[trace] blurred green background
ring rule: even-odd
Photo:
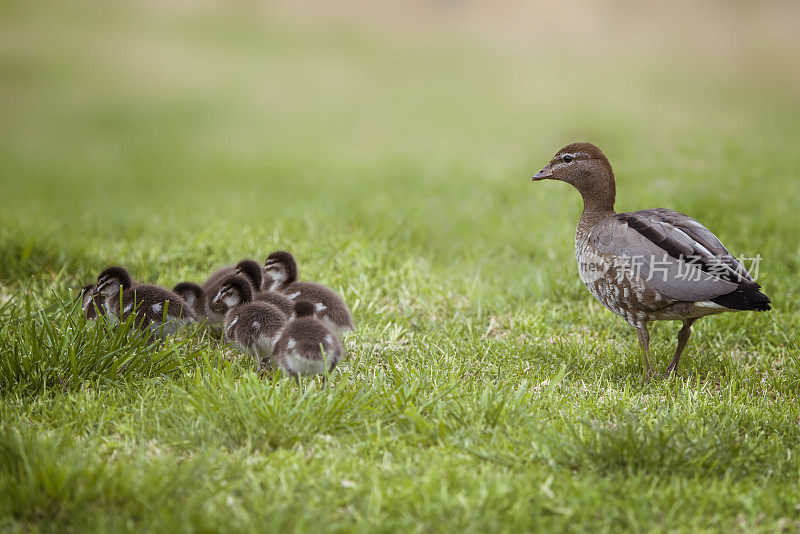
[[[240,254],[264,255],[277,246],[300,251],[314,261],[352,243],[383,242],[444,269],[471,271],[514,263],[521,278],[557,276],[572,260],[572,228],[581,205],[578,196],[561,184],[531,184],[529,177],[566,143],[584,139],[603,147],[618,172],[619,210],[664,206],[687,212],[712,227],[735,254],[768,254],[762,277],[778,262],[798,259],[797,239],[774,230],[796,216],[800,201],[794,185],[800,154],[795,148],[800,130],[799,8],[793,2],[681,2],[667,6],[644,6],[631,2],[465,2],[453,1],[394,3],[328,2],[4,2],[0,24],[0,167],[2,171],[2,261],[0,276],[6,283],[69,264],[71,273],[87,274],[113,260],[149,267],[148,277],[173,267],[195,276]],[[199,255],[182,249],[209,245]],[[549,293],[550,282],[532,289]]]

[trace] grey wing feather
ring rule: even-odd
[[[601,222],[593,228],[590,237],[590,245],[599,253],[625,259],[629,262],[630,269],[650,286],[672,300],[696,302],[715,298],[736,290],[740,283],[752,280],[747,272],[727,251],[713,234],[693,219],[679,213],[668,210],[659,209],[617,214]]]
[[[681,230],[725,264],[733,270],[742,281],[754,282],[753,278],[744,266],[733,256],[713,233],[696,220],[684,214],[668,209],[658,208],[649,210],[644,210],[636,213],[644,213],[672,225]]]

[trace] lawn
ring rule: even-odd
[[[498,29],[503,17],[476,17],[456,23],[452,5],[355,15],[320,12],[303,2],[293,7],[169,2],[7,2],[0,10],[0,527],[5,531],[265,532],[306,531],[795,531],[800,529],[800,428],[799,245],[800,71],[795,11],[755,19],[747,3],[688,26],[684,37],[670,32],[674,17],[646,12],[649,27],[609,15],[605,26],[563,19],[554,5],[546,17]],[[529,180],[561,146],[578,139],[599,145],[616,168],[619,211],[668,206],[706,223],[736,256],[761,256],[758,279],[773,302],[773,312],[731,314],[699,320],[676,377],[645,380],[632,329],[593,300],[578,278],[572,248],[581,197],[565,184]],[[325,384],[311,379],[302,392],[290,378],[263,380],[212,333],[200,327],[158,347],[80,317],[75,292],[111,263],[125,265],[136,278],[170,287],[182,280],[202,281],[214,268],[251,256],[260,262],[275,249],[289,249],[298,259],[301,278],[333,286],[350,304],[358,329],[346,338],[348,357]],[[663,370],[672,356],[678,323],[659,323],[652,329],[651,362]],[[751,31],[734,31],[741,18]]]

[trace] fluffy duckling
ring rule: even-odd
[[[281,293],[272,291],[256,291],[245,277],[237,275],[232,275],[225,278],[220,285],[220,291],[227,288],[226,294],[228,295],[227,302],[225,298],[216,298],[220,293],[219,291],[212,300],[212,308],[215,314],[224,314],[236,304],[228,304],[228,302],[246,303],[253,301],[260,301],[269,303],[275,306],[279,309],[288,317],[293,312],[294,306],[294,302],[285,295]],[[236,289],[232,293],[230,289]]]
[[[546,179],[563,181],[575,187],[583,198],[583,211],[578,222],[575,240],[575,248],[580,277],[592,295],[611,311],[624,319],[636,330],[644,355],[646,371],[650,375],[648,322],[662,320],[680,320],[683,325],[677,336],[677,348],[666,372],[674,372],[691,333],[691,327],[701,317],[725,312],[745,310],[770,311],[770,299],[759,291],[760,287],[742,264],[733,257],[714,234],[693,218],[673,210],[661,208],[621,213],[614,211],[616,191],[614,173],[608,160],[599,148],[589,143],[575,143],[562,148],[543,169],[533,176],[534,181]]]
[[[220,314],[212,306],[212,301],[217,294],[223,282],[230,276],[237,274],[243,275],[249,282],[254,289],[258,290],[262,287],[263,275],[262,270],[258,264],[253,260],[246,259],[241,261],[236,265],[223,267],[214,272],[201,287],[204,296],[207,324],[213,326],[217,326],[222,324],[224,320],[224,312]]]
[[[198,320],[207,316],[207,311],[205,305],[205,300],[202,287],[196,283],[184,281],[177,284],[173,287],[172,291],[182,298],[192,309]]]
[[[81,289],[80,293],[81,303],[81,307],[86,318],[92,320],[96,319],[100,315],[105,315],[105,305],[104,307],[105,298],[101,295],[92,295],[96,284],[88,284]]]
[[[208,285],[215,283],[220,282],[229,276],[235,274],[241,275],[246,277],[256,289],[260,289],[263,284],[263,271],[260,265],[255,261],[251,259],[245,259],[234,265],[230,265],[220,268],[210,275],[202,287],[206,290]]]
[[[283,293],[295,302],[306,301],[313,303],[316,316],[323,321],[339,335],[343,334],[354,329],[352,318],[349,310],[343,299],[332,290],[324,285],[308,282],[297,282],[297,267],[296,262],[290,253],[283,251],[275,251],[266,258],[264,270],[267,276],[272,281],[271,290]]]
[[[262,267],[255,261],[250,259],[246,259],[239,262],[234,268],[234,274],[246,277],[251,283],[254,289],[259,290],[264,289],[264,273]]]
[[[273,339],[287,320],[287,315],[276,306],[268,302],[253,300],[253,289],[249,282],[242,276],[233,275],[226,278],[212,302],[216,313],[224,313],[223,327],[226,340],[234,343],[243,350],[258,357],[259,368],[267,369],[271,367],[270,355]]]
[[[226,314],[224,322],[225,341],[233,343],[245,352],[254,355],[257,361],[257,369],[261,371],[271,370],[274,366],[271,356],[274,340],[287,321],[287,316],[275,306],[267,302],[253,301],[235,306]]]
[[[245,277],[233,274],[220,281],[219,289],[216,294],[212,296],[210,308],[214,313],[224,316],[233,308],[241,304],[248,303],[253,301],[254,290],[252,286]]]
[[[136,324],[140,327],[148,326],[154,337],[163,337],[175,334],[179,328],[195,321],[195,315],[188,304],[174,292],[158,286],[147,284],[134,284],[128,272],[123,267],[113,266],[104,270],[99,276],[92,294],[93,296],[102,295],[105,299],[106,313],[115,320],[128,318],[132,312],[137,314]]]
[[[328,373],[337,366],[343,355],[343,349],[340,341],[330,328],[322,321],[315,317],[315,307],[313,303],[306,301],[300,301],[295,304],[294,314],[274,342],[272,353],[272,360],[286,373],[293,377],[299,382],[300,377]]]

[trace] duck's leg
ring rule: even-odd
[[[645,365],[645,372],[647,377],[652,377],[652,371],[649,362],[649,334],[646,323],[644,323],[639,326],[635,327],[641,349],[643,353]]]
[[[691,334],[691,328],[697,318],[683,320],[683,326],[677,335],[678,343],[674,356],[667,369],[667,374],[674,372],[676,372],[679,360],[683,352]]]

